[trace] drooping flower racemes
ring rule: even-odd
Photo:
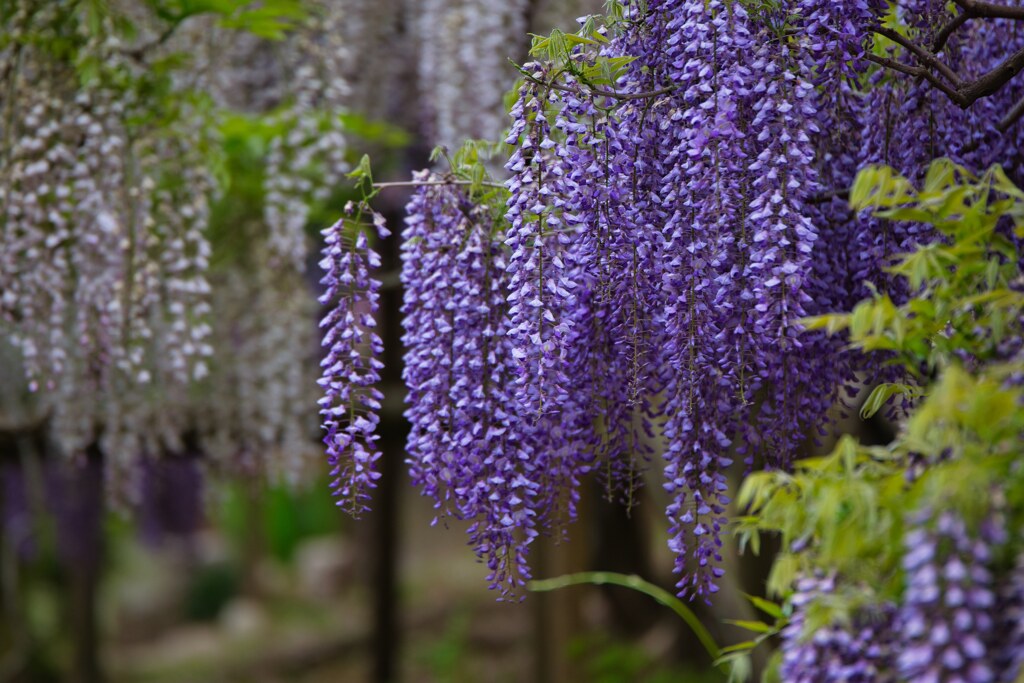
[[[405,361],[403,378],[408,388],[406,416],[412,424],[407,450],[411,476],[424,494],[434,498],[440,513],[471,521],[469,533],[474,550],[488,564],[490,585],[508,595],[522,587],[530,575],[526,560],[527,548],[537,534],[536,525],[545,514],[540,483],[545,475],[530,451],[530,431],[522,429],[522,416],[513,394],[515,374],[506,287],[508,275],[503,232],[487,207],[472,203],[462,189],[425,173],[416,178],[429,184],[417,190],[407,207],[406,227],[403,233],[402,266]]]
[[[323,346],[328,351],[321,363],[323,373],[319,383],[325,393],[319,402],[333,490],[338,505],[355,516],[366,510],[369,493],[380,476],[376,465],[381,455],[376,445],[382,394],[376,386],[380,379],[379,370],[384,366],[378,358],[383,350],[382,340],[375,330],[381,281],[372,277],[371,272],[380,266],[380,257],[370,246],[367,227],[358,222],[361,212],[350,206],[347,213],[353,220],[342,219],[324,231],[325,245],[320,266],[324,273],[321,283],[326,287],[319,299],[320,303],[331,307],[321,322]],[[382,217],[374,214],[373,225],[379,238],[389,235]]]
[[[904,583],[896,602],[866,603],[839,618],[829,612],[828,602],[850,605],[850,596],[837,600],[838,577],[798,579],[789,601],[793,612],[782,632],[780,677],[788,682],[847,681],[879,682],[916,681],[962,681],[1000,683],[1015,681],[1021,666],[1021,636],[1024,626],[1020,605],[1020,558],[1016,570],[997,573],[996,553],[1007,538],[1001,517],[995,514],[973,531],[955,512],[920,510],[912,516],[905,534],[901,561]],[[825,615],[825,623],[811,623],[811,612],[817,607],[817,622]],[[861,589],[857,592],[861,600],[871,592]]]
[[[835,577],[817,578],[803,577],[796,582],[796,591],[790,599],[794,614],[782,632],[780,675],[783,680],[795,683],[895,683],[896,679],[893,668],[896,647],[893,623],[895,608],[891,605],[864,607],[846,623],[831,623],[812,631],[807,628],[807,612],[813,603],[828,599],[836,587]]]
[[[964,521],[949,511],[934,516],[926,511],[918,515],[904,539],[906,550],[903,560],[907,583],[894,626],[901,639],[895,665],[902,680],[967,680],[982,683],[1002,680],[992,666],[992,649],[998,638],[996,630],[997,603],[991,568],[992,542],[980,534],[970,535]]]
[[[751,467],[787,468],[813,438],[846,381],[862,368],[838,340],[800,328],[802,317],[852,308],[870,282],[885,290],[893,287],[884,259],[915,237],[914,227],[853,215],[842,199],[858,167],[880,152],[894,153],[895,117],[910,114],[913,134],[933,136],[926,123],[971,127],[979,145],[955,151],[988,157],[998,152],[993,131],[934,98],[898,103],[880,100],[893,82],[909,93],[915,85],[870,63],[874,31],[889,5],[878,0],[793,0],[769,5],[709,0],[623,2],[620,17],[583,41],[573,41],[561,57],[527,63],[513,108],[503,221],[482,209],[452,180],[428,175],[410,203],[403,253],[411,468],[414,477],[443,513],[474,520],[474,544],[493,569],[492,582],[507,589],[528,574],[523,563],[530,540],[574,517],[581,476],[599,472],[610,494],[631,503],[650,455],[662,452],[670,529],[680,595],[707,598],[718,589],[730,498],[728,474],[736,459]],[[958,59],[984,61],[983,48],[958,45]],[[927,31],[925,24],[908,19],[909,31]]]
[[[752,14],[735,2],[651,2],[646,13],[628,4],[627,17],[637,22],[607,42],[598,58],[633,58],[615,82],[616,92],[590,86],[582,76],[565,77],[554,87],[544,87],[555,71],[541,63],[526,65],[528,79],[512,112],[514,123],[508,141],[518,145],[509,164],[511,300],[532,302],[539,316],[517,308],[513,336],[535,342],[516,351],[521,364],[519,401],[541,415],[547,395],[599,398],[578,406],[558,405],[565,430],[587,432],[596,416],[617,415],[608,425],[661,418],[667,488],[673,499],[668,511],[682,594],[705,597],[716,591],[728,495],[726,473],[737,453],[751,466],[762,458],[770,467],[785,467],[833,400],[842,370],[825,364],[822,344],[801,339],[796,321],[816,309],[833,283],[815,275],[812,259],[818,232],[808,200],[822,190],[815,161],[820,113],[817,62],[808,63],[800,44],[783,39],[787,12]],[[646,439],[627,438],[631,455],[613,457],[611,463],[643,463]],[[832,37],[833,54],[854,60],[861,44]],[[830,15],[815,19],[823,34],[833,27]],[[547,121],[554,115],[559,136],[552,135]],[[582,74],[589,57],[576,52]],[[662,400],[640,405],[638,395]],[[626,465],[618,477],[634,477]],[[865,9],[862,24],[876,15]],[[569,408],[586,412],[581,420]]]
[[[737,447],[752,462],[762,442],[791,450],[800,432],[818,416],[767,406],[754,413],[755,399],[768,383],[778,379],[786,396],[802,380],[829,378],[797,363],[800,347],[792,327],[809,298],[802,278],[815,236],[800,202],[818,186],[808,163],[814,154],[803,121],[814,117],[814,93],[806,78],[790,81],[798,60],[783,49],[764,48],[752,64],[745,55],[769,29],[732,2],[653,2],[648,17],[631,5],[634,28],[614,36],[601,57],[637,57],[617,82],[620,93],[662,91],[657,97],[620,101],[588,89],[583,78],[568,78],[559,88],[545,85],[556,72],[540,62],[524,66],[528,76],[512,109],[506,232],[507,369],[510,422],[532,502],[521,520],[506,518],[528,534],[574,517],[580,476],[595,469],[629,502],[656,437],[653,422],[663,415],[668,488],[674,499],[669,511],[683,594],[707,596],[716,590],[733,442],[745,423],[759,421],[780,436],[773,441],[747,428]],[[405,272],[408,364],[413,475],[444,509],[472,517],[458,497],[479,480],[478,462],[452,446],[456,393],[475,380],[453,361],[454,312],[442,297],[459,298],[452,253],[427,250],[434,241],[463,244],[464,218],[452,207],[456,193],[451,188],[422,190],[410,205]],[[827,406],[832,388],[826,387],[812,408]],[[769,451],[780,466],[792,456]],[[583,66],[594,57],[576,52]]]

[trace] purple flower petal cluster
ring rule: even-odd
[[[568,250],[580,298],[574,310],[575,340],[568,359],[573,368],[575,395],[585,397],[585,413],[594,416],[595,426],[587,431],[587,447],[594,455],[593,467],[604,484],[606,496],[631,507],[651,453],[652,397],[658,390],[652,374],[655,334],[651,319],[653,283],[658,271],[652,247],[656,234],[650,222],[638,221],[647,194],[638,187],[640,179],[625,176],[624,170],[638,160],[638,149],[619,120],[598,108],[592,98],[565,96],[554,125],[565,137],[556,150],[562,168],[561,179],[567,193],[562,216],[576,231]]]
[[[744,9],[719,2],[663,3],[660,18],[666,48],[660,70],[681,88],[666,104],[663,121],[678,121],[661,156],[649,219],[661,226],[660,260],[663,309],[659,317],[666,337],[661,375],[665,378],[665,488],[674,497],[666,512],[671,523],[669,547],[676,553],[680,594],[706,597],[718,590],[725,508],[729,502],[725,471],[731,464],[732,437],[748,397],[745,376],[754,350],[748,325],[754,297],[743,277],[750,245],[745,205],[750,195],[743,168],[749,161],[745,147],[742,114],[752,75],[744,62],[752,28]]]
[[[473,543],[492,566],[494,584],[514,589],[532,537],[574,517],[580,476],[595,470],[629,504],[646,460],[659,440],[663,442],[670,536],[682,596],[707,598],[717,590],[729,495],[726,475],[735,457],[771,468],[788,468],[858,366],[837,340],[799,330],[800,317],[848,309],[866,294],[866,281],[891,291],[886,259],[921,238],[921,227],[850,215],[841,196],[863,164],[883,161],[912,172],[942,153],[977,163],[998,156],[1001,142],[990,123],[958,110],[923,84],[879,68],[865,59],[875,27],[890,4],[877,0],[788,0],[778,3],[738,3],[725,0],[654,0],[626,3],[624,20],[598,49],[571,47],[572,69],[530,62],[512,111],[504,233],[459,190],[432,176],[410,203],[403,266],[412,473],[443,514],[474,520]],[[928,37],[945,18],[945,2],[899,3],[912,35]],[[991,41],[957,38],[943,53],[958,69],[995,60]],[[596,87],[583,75],[601,59],[630,57],[611,86]],[[996,39],[1004,34],[977,21],[971,36]]]
[[[835,591],[835,577],[817,579],[805,577],[797,581],[796,591],[791,600],[794,611],[789,623],[782,631],[780,678],[788,683],[897,683],[892,664],[896,651],[892,627],[894,608],[890,605],[861,608],[847,624],[832,623],[811,633],[806,632],[806,611],[813,602],[826,599]]]
[[[324,331],[322,346],[329,351],[321,363],[323,374],[318,382],[325,392],[319,401],[333,492],[339,506],[355,516],[366,510],[370,491],[380,476],[376,464],[380,456],[375,443],[380,437],[375,433],[382,394],[375,386],[380,380],[379,371],[384,365],[376,358],[383,352],[383,342],[375,331],[380,281],[371,277],[370,272],[380,266],[380,257],[370,248],[367,233],[357,220],[341,220],[323,231],[325,245],[320,266],[324,273],[321,283],[326,287],[318,302],[332,307],[319,325]],[[388,234],[381,218],[374,218],[377,236],[383,238]]]
[[[906,586],[894,626],[900,637],[900,647],[896,659],[897,669],[902,679],[932,683],[955,681],[986,683],[998,680],[991,663],[990,644],[994,638],[996,599],[990,568],[991,549],[984,539],[970,537],[964,521],[950,512],[942,512],[934,519],[926,512],[918,515],[904,540],[905,550],[902,567],[906,573]]]
[[[794,9],[798,12],[803,43],[800,49],[814,61],[816,80],[829,89],[840,78],[856,79],[867,67],[864,57],[870,48],[873,36],[872,28],[880,23],[880,19],[887,8],[883,0],[797,0]]]
[[[423,185],[408,203],[402,255],[405,368],[402,376],[408,388],[406,415],[412,424],[407,450],[412,478],[445,514],[472,521],[469,533],[474,550],[488,563],[490,585],[507,595],[520,588],[530,576],[526,560],[527,547],[536,536],[540,471],[527,449],[513,392],[514,369],[506,299],[506,264],[502,236],[487,208],[471,203],[463,191],[453,185]],[[423,172],[417,180],[441,182]]]
[[[507,140],[518,145],[505,167],[512,174],[506,185],[511,192],[506,215],[509,225],[506,243],[511,251],[508,261],[510,336],[514,357],[520,361],[523,371],[517,382],[517,392],[524,407],[529,407],[539,416],[567,400],[568,377],[565,360],[572,338],[572,309],[577,300],[571,265],[567,260],[566,246],[572,238],[562,211],[566,194],[554,149],[556,145],[547,117],[548,102],[557,101],[555,92],[528,81],[520,89],[519,98],[512,109],[513,124]],[[524,68],[534,69],[534,78],[542,81],[550,76],[534,64]]]
[[[593,466],[611,483],[631,492],[653,416],[663,414],[671,547],[677,555],[680,594],[707,596],[716,591],[728,494],[726,473],[735,451],[751,466],[760,455],[773,467],[787,467],[812,423],[824,415],[840,382],[841,368],[824,363],[836,344],[799,336],[796,319],[831,308],[834,279],[827,270],[814,268],[817,212],[806,201],[821,189],[817,156],[823,115],[814,81],[856,74],[878,3],[851,3],[848,16],[818,2],[750,15],[743,5],[715,0],[666,0],[626,9],[633,24],[601,50],[604,57],[635,57],[616,84],[618,92],[652,92],[673,84],[662,96],[615,103],[573,77],[563,77],[563,91],[539,85],[552,76],[543,64],[527,65],[533,78],[522,86],[508,143],[519,144],[510,161],[509,232],[513,345],[521,367],[517,396],[544,417],[546,397],[559,396],[559,424],[569,443],[587,443],[597,458],[554,470],[564,482]],[[803,13],[813,43],[812,59],[778,35],[789,16]],[[583,410],[600,422],[596,435],[569,405],[568,398],[589,397]],[[538,454],[556,451],[549,441]],[[547,120],[555,111],[555,136]],[[573,53],[585,67],[587,56]]]
[[[573,214],[565,212],[569,189],[565,182],[565,155],[554,140],[549,117],[553,108],[562,104],[557,91],[538,85],[552,76],[536,63],[526,65],[535,80],[524,84],[511,111],[513,123],[506,141],[518,145],[505,167],[511,175],[506,184],[510,192],[505,215],[508,225],[505,245],[509,248],[507,293],[509,322],[508,337],[516,369],[512,394],[515,401],[521,445],[537,471],[538,523],[556,530],[575,518],[580,476],[590,470],[593,458],[586,447],[592,417],[584,409],[589,393],[577,385],[588,376],[581,366],[588,344],[577,323],[587,314],[582,312],[575,250],[570,249],[579,230]]]
[[[995,654],[995,666],[997,671],[1001,672],[1000,681],[1017,681],[1024,670],[1024,556],[1020,556],[1007,580],[1001,585],[999,608],[997,612],[996,633],[1000,635],[1002,642],[997,648]]]
[[[1024,558],[1009,572],[1000,571],[999,551],[1008,538],[1002,513],[991,513],[975,531],[953,512],[947,511],[934,515],[927,509],[914,515],[904,536],[903,570],[906,582],[897,604],[857,608],[846,623],[833,622],[810,632],[807,615],[812,606],[826,610],[828,601],[836,599],[837,577],[798,579],[790,601],[795,611],[782,633],[780,676],[784,681],[887,681],[995,683],[1016,682],[1024,663]]]

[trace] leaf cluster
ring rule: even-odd
[[[821,316],[805,321],[809,329],[825,329],[830,333],[847,330],[852,347],[864,352],[887,351],[914,378],[923,382],[954,360],[984,363],[997,358],[1018,327],[1024,304],[1017,249],[1012,237],[1024,238],[1024,196],[997,165],[978,178],[945,158],[933,163],[919,192],[906,180],[885,167],[868,167],[858,175],[849,200],[855,211],[870,209],[883,219],[929,224],[936,239],[898,257],[888,270],[906,283],[912,296],[898,307],[889,295],[881,292],[857,305],[851,313]]]
[[[224,28],[245,31],[269,40],[280,40],[291,30],[303,22],[310,13],[303,0],[263,0],[257,3],[250,0],[146,0],[155,15],[171,26],[175,26],[194,16],[205,14],[217,17],[219,25]]]
[[[1024,516],[1024,468],[1020,467],[1024,432],[1024,301],[1019,252],[1011,236],[1022,237],[1024,195],[997,166],[978,177],[947,160],[934,161],[920,190],[887,167],[869,167],[860,172],[851,193],[851,206],[858,210],[870,209],[884,219],[925,223],[933,228],[933,240],[897,258],[890,271],[910,289],[906,302],[898,305],[886,294],[877,293],[850,312],[805,320],[807,328],[847,334],[853,348],[900,365],[912,380],[881,385],[870,396],[861,414],[870,415],[895,396],[918,402],[900,426],[897,438],[885,446],[865,446],[850,436],[843,437],[829,455],[800,461],[793,472],[760,472],[747,477],[737,501],[749,513],[737,520],[735,529],[742,547],[758,552],[761,533],[781,534],[782,548],[767,584],[771,593],[785,596],[798,575],[836,574],[838,592],[809,613],[807,631],[848,617],[862,605],[899,598],[904,584],[900,561],[909,515],[918,510],[954,510],[974,529],[994,514],[1007,516],[1007,529],[1019,530]],[[1024,549],[1018,530],[1001,549],[1003,561]]]

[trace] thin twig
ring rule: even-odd
[[[845,202],[849,199],[849,190],[827,190],[809,196],[806,202],[812,205],[818,205],[828,203],[834,199],[839,199]]]
[[[965,106],[961,103],[962,99],[959,93],[926,68],[921,66],[916,66],[910,65],[885,57],[868,54],[866,59],[885,67],[908,75],[925,78],[927,80],[940,90],[956,103]]]
[[[982,18],[1002,18],[1018,20],[1024,20],[1024,7],[1018,6],[1008,6],[1000,4],[978,0],[953,0],[957,5],[972,15]]]
[[[939,31],[932,46],[932,52],[936,54],[941,53],[952,34],[967,21],[974,16],[971,12],[964,11],[949,22]]]
[[[154,40],[146,44],[127,49],[122,50],[122,53],[136,61],[141,63],[145,62],[146,55],[156,48],[168,42],[178,29],[189,17],[185,17],[174,22],[169,26]]]
[[[1018,121],[1024,113],[1024,97],[1021,97],[1016,103],[999,122],[996,127],[997,130],[1004,133],[1007,129]]]
[[[939,59],[935,54],[911,41],[901,34],[891,29],[884,27],[876,27],[875,32],[893,41],[913,53],[924,65],[937,71],[948,80],[953,87],[958,88],[962,85],[962,81],[951,68]]]
[[[978,99],[993,94],[1014,77],[1024,68],[1024,49],[1023,47],[998,66],[966,86],[958,88],[964,98],[968,100],[966,105],[960,105],[966,107]],[[1020,16],[1024,20],[1024,13]]]
[[[648,596],[677,614],[690,628],[712,659],[717,660],[722,656],[722,651],[707,628],[690,608],[677,597],[664,589],[643,579],[636,575],[626,575],[613,572],[581,572],[543,580],[531,580],[526,588],[534,592],[546,592],[567,587],[587,584],[598,585],[614,585],[632,589]],[[719,663],[718,667],[724,667],[724,663]]]
[[[885,57],[869,54],[866,59],[890,69],[928,81],[942,92],[961,108],[966,109],[979,99],[994,94],[1024,69],[1024,48],[1020,49],[997,66],[973,81],[964,81],[932,51],[928,50],[889,28],[879,27],[874,31],[903,47],[915,56],[921,64],[916,66]],[[1024,20],[1024,7],[1010,7],[972,0],[954,0],[965,11],[944,27],[935,41],[936,47],[941,48],[955,30],[970,18],[1004,18]],[[1005,130],[1024,115],[1024,102],[1019,102],[1001,119],[997,126],[998,130]]]

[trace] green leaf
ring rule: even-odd
[[[784,614],[781,606],[771,601],[761,597],[749,594],[744,594],[751,603],[757,608],[763,612],[774,618],[779,619],[783,618]]]
[[[867,419],[877,413],[886,402],[894,395],[900,392],[899,385],[888,383],[884,383],[875,387],[862,406],[860,412],[861,419]]]
[[[357,181],[361,180],[365,178],[372,182],[372,170],[369,155],[365,154],[361,157],[359,165],[347,174],[347,177],[351,178]]]
[[[716,665],[727,664],[729,668],[729,672],[728,683],[746,683],[751,678],[753,667],[749,655],[740,652],[730,654],[716,662]]]
[[[844,314],[828,314],[801,318],[799,324],[806,330],[815,330],[824,329],[830,336],[849,327],[849,316]]]
[[[770,594],[775,595],[783,595],[788,592],[799,572],[800,566],[800,560],[796,557],[790,554],[783,554],[778,557],[771,570],[767,583],[767,587]]]
[[[749,631],[757,633],[774,633],[775,629],[771,625],[758,621],[725,619],[724,622],[729,624],[734,625]]]
[[[759,643],[755,640],[749,640],[725,647],[721,651],[724,656],[731,653],[748,651],[754,649]]]

